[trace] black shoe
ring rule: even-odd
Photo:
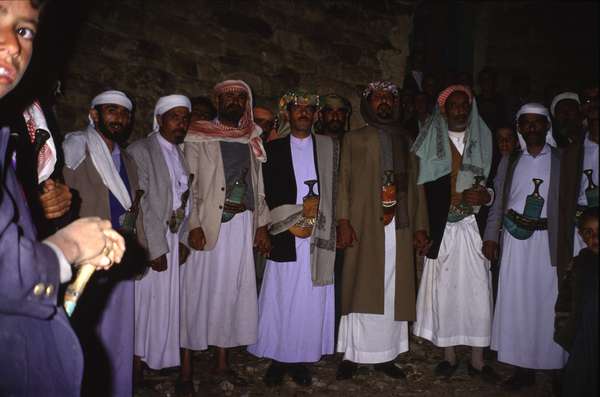
[[[390,377],[396,379],[406,379],[406,375],[402,369],[395,365],[396,364],[392,361],[389,362],[376,364],[373,366],[375,371],[381,372]]]
[[[345,380],[352,379],[355,374],[357,370],[357,364],[347,360],[343,360],[339,365],[336,374],[336,379],[339,380]]]
[[[288,366],[289,365],[273,360],[272,361],[263,379],[265,384],[270,387],[281,385],[286,372],[287,372]]]
[[[473,367],[469,361],[468,366],[468,375],[472,377],[479,377],[486,383],[494,385],[498,383],[500,379],[498,375],[491,366],[485,365],[479,370]]]
[[[458,368],[459,364],[458,361],[456,364],[452,365],[450,362],[446,361],[441,361],[436,367],[434,371],[435,375],[439,377],[450,378],[455,372]]]
[[[506,390],[511,391],[517,391],[527,387],[533,386],[535,383],[535,371],[530,369],[521,368],[517,368],[514,373],[503,385]]]
[[[309,369],[306,365],[302,364],[293,364],[288,367],[288,372],[292,379],[297,385],[302,386],[310,386],[312,383],[312,377]]]

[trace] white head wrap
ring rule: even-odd
[[[573,92],[564,92],[555,96],[551,102],[550,111],[553,117],[555,117],[555,108],[558,103],[563,100],[568,99],[573,100],[579,104],[581,104],[578,94],[577,94]]]
[[[185,107],[191,112],[191,103],[188,97],[181,95],[170,95],[159,98],[155,106],[153,121],[153,132],[159,132],[159,127],[157,117],[158,117],[172,109],[176,107]]]
[[[91,103],[90,108],[93,108],[99,105],[108,104],[114,104],[122,106],[126,108],[130,111],[133,109],[133,103],[126,94],[120,91],[114,90],[109,90],[101,93],[92,99]],[[88,116],[90,123],[90,125],[94,125],[92,118]]]
[[[546,143],[551,146],[555,147],[557,146],[553,136],[552,129],[552,122],[547,108],[539,103],[525,103],[519,110],[516,115],[516,129],[521,149],[526,152],[526,144],[524,139],[521,133],[520,133],[518,125],[519,117],[524,114],[533,114],[545,116],[549,124],[549,128],[546,134]]]

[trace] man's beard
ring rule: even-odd
[[[186,134],[186,130],[184,129],[179,129],[174,131],[175,135],[174,136],[175,144],[179,145],[180,144],[184,143],[185,138]]]
[[[129,125],[125,125],[118,123],[112,123],[107,125],[104,120],[104,117],[100,114],[98,123],[96,123],[96,128],[103,136],[112,141],[120,145],[125,143],[128,139],[131,133],[131,129]],[[118,129],[118,132],[113,132],[109,129]]]
[[[345,130],[345,127],[343,122],[338,120],[332,120],[330,121],[324,125],[326,131],[332,133],[338,134],[342,134]]]
[[[232,104],[221,110],[219,114],[219,119],[227,121],[233,124],[238,124],[244,113],[244,109],[240,106],[236,104]]]
[[[380,119],[384,119],[387,120],[392,118],[392,107],[386,103],[382,103],[377,107],[376,114]]]
[[[546,134],[549,132],[529,132],[531,133],[524,134],[523,137],[528,147],[529,146],[540,146],[544,145],[546,138]]]

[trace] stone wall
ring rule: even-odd
[[[385,78],[401,84],[404,73],[414,4],[410,1],[276,0],[245,1],[223,0],[102,0],[90,8],[61,80],[63,91],[55,109],[64,132],[85,126],[90,99],[101,90],[112,88],[127,91],[137,103],[135,136],[143,136],[150,130],[153,108],[158,96],[181,93],[192,96],[208,94],[216,82],[231,78],[241,78],[250,84],[259,103],[275,107],[278,98],[288,89],[298,87],[323,93],[336,92],[349,98],[355,107],[353,127],[361,123],[358,113],[358,94],[370,80]]]

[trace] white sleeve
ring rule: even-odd
[[[72,271],[71,266],[63,253],[56,245],[52,243],[47,241],[43,241],[43,243],[50,247],[54,251],[57,256],[59,263],[59,270],[60,283],[64,283],[68,281],[72,278]]]

